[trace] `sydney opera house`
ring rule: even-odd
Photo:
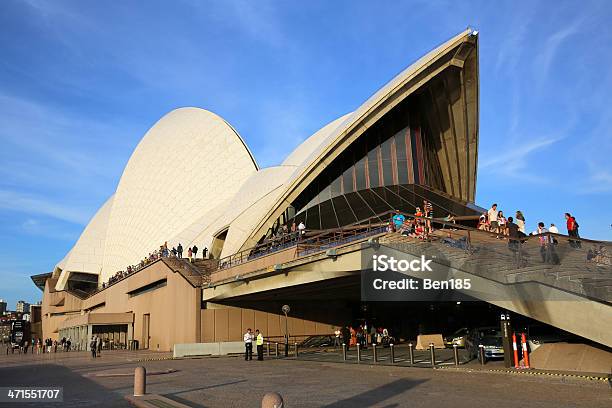
[[[382,226],[392,210],[412,214],[426,200],[432,204],[435,217],[453,216],[469,227],[483,210],[474,204],[477,174],[479,111],[478,33],[468,29],[434,49],[396,76],[355,110],[330,122],[304,141],[280,165],[262,169],[237,131],[221,117],[201,108],[180,108],[167,113],[145,134],[127,163],[114,194],[101,206],[70,251],[50,272],[31,277],[43,293],[43,337],[69,337],[86,347],[86,340],[96,333],[121,346],[137,340],[142,348],[169,350],[176,344],[239,340],[247,327],[258,328],[271,337],[286,334],[282,304],[292,305],[287,329],[292,335],[328,333],[358,317],[365,309],[359,299],[360,250],[387,233]],[[588,297],[591,301],[566,301],[578,306],[575,319],[560,302],[555,307],[526,305],[502,299],[496,305],[524,314],[608,345],[607,333],[581,323],[579,314],[611,319],[608,301],[592,301],[600,292],[584,294],[574,290],[570,295]],[[159,256],[143,264],[141,259],[159,251],[164,242],[170,248],[183,245],[183,258]],[[307,232],[299,237],[285,231],[295,224],[304,223]],[[200,251],[195,262],[186,261],[187,248],[197,245]],[[201,249],[208,249],[207,259],[202,259]],[[129,273],[116,274],[135,264]]]

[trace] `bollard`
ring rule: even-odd
[[[391,343],[390,346],[390,360],[392,364],[395,364],[395,359],[394,344]]]
[[[435,368],[435,348],[433,343],[431,343],[429,344],[430,354],[431,364],[432,368]]]
[[[278,357],[279,351],[279,343],[277,342],[275,342],[275,357]]]
[[[358,342],[356,346],[357,354],[357,362],[360,363],[361,361],[361,352],[360,345]]]
[[[413,365],[414,363],[414,347],[412,343],[409,343],[409,364]]]
[[[513,346],[514,360],[515,367],[517,370],[520,366],[519,365],[518,353],[517,344],[516,334],[514,333],[513,332],[512,337]]]
[[[267,356],[269,357],[271,355],[270,348],[270,343],[268,340],[267,345]]]
[[[266,393],[262,399],[261,408],[282,408],[284,407],[284,403],[283,399],[281,395],[275,392],[270,392],[272,393]]]
[[[459,366],[459,361],[458,346],[455,344],[453,344],[454,358],[454,362],[455,366]]]
[[[373,344],[373,359],[374,363],[376,363],[378,362],[377,345],[375,344]]]
[[[294,345],[294,352],[296,359],[298,356],[298,345],[297,341]]]
[[[479,358],[481,365],[485,365],[485,358],[484,347],[483,345],[479,345]]]
[[[529,361],[529,359],[526,336],[525,333],[522,333],[521,336],[522,349],[523,355],[524,367],[526,368],[530,368]]]
[[[141,366],[135,368],[134,379],[134,396],[142,396],[146,394],[146,369]]]
[[[345,343],[342,344],[342,349],[343,361],[346,361],[347,359],[347,348]]]

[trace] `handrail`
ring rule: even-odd
[[[382,213],[355,222],[346,226],[326,230],[308,238],[301,238],[298,231],[289,233],[278,238],[275,238],[225,257],[219,260],[218,269],[226,269],[263,256],[296,246],[305,246],[312,242],[317,242],[321,237],[336,233],[341,233],[352,232],[360,228],[367,228],[363,224],[368,222],[367,229],[372,228],[372,220],[378,219],[380,222],[384,217],[396,212],[391,209]],[[382,222],[377,226],[388,224]],[[261,249],[265,250],[258,252]]]

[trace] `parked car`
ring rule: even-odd
[[[469,332],[469,329],[464,327],[457,330],[451,335],[445,337],[444,342],[447,347],[453,347],[453,345],[457,345],[459,347],[465,347],[465,339]]]
[[[504,354],[501,333],[500,329],[495,327],[479,327],[471,330],[465,339],[465,347],[469,355],[473,358],[478,358],[479,346],[483,344],[484,350],[485,358],[491,359],[492,358],[503,358]]]

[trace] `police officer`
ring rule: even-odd
[[[263,348],[264,338],[262,333],[257,329],[256,330],[256,338],[257,354],[257,358],[259,361],[263,361]]]
[[[250,360],[252,360],[252,347],[253,335],[250,328],[249,328],[245,334],[244,336],[245,350],[245,361]]]

